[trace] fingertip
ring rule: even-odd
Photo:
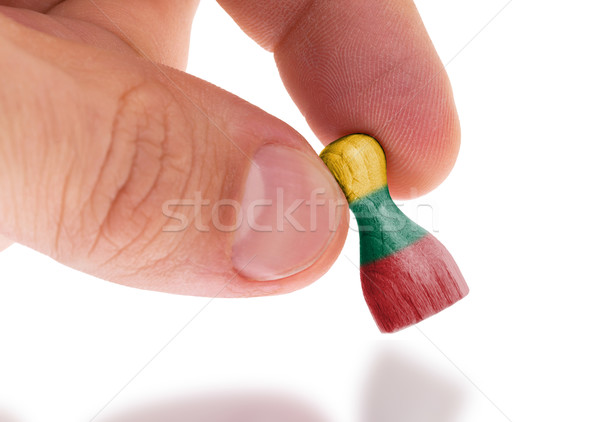
[[[382,131],[378,139],[386,152],[388,169],[388,182],[391,194],[394,198],[403,199],[409,199],[421,196],[431,191],[441,184],[449,174],[454,166],[460,149],[461,137],[460,124],[454,102],[449,102],[430,106],[418,119],[408,122],[401,118]]]
[[[246,278],[259,281],[274,281],[299,273],[315,264],[328,249],[336,235],[341,215],[347,207],[339,188],[334,179],[314,152],[309,153],[278,143],[262,145],[255,153],[244,185],[240,211],[240,227],[235,231],[232,249],[232,261],[235,269]]]
[[[224,295],[228,297],[255,297],[285,294],[307,287],[322,277],[328,271],[338,258],[341,252],[346,240],[349,225],[349,209],[345,206],[339,215],[339,219],[337,225],[327,246],[311,265],[296,273],[274,280],[255,280],[238,274],[230,287]]]
[[[390,191],[394,197],[407,198],[424,194],[439,185],[448,174],[455,162],[460,142],[460,129],[451,87],[446,73],[412,1],[382,2],[379,7],[359,1],[350,1],[345,9],[328,4],[315,5],[302,19],[304,23],[296,25],[275,48],[275,55],[281,75],[291,95],[302,111],[312,129],[325,144],[351,133],[366,133],[376,138],[383,146],[387,156]]]
[[[461,144],[461,132],[459,119],[454,103],[450,86],[446,79],[437,85],[431,84],[422,99],[416,100],[417,104],[406,104],[405,112],[391,117],[382,124],[378,124],[377,110],[359,103],[355,104],[354,108],[361,117],[358,122],[341,114],[335,117],[335,125],[312,121],[316,134],[327,144],[351,133],[365,133],[375,138],[382,146],[386,155],[388,184],[392,197],[400,199],[410,199],[426,194],[441,184],[449,174],[455,164]],[[323,115],[315,114],[319,120]]]
[[[386,151],[390,192],[396,198],[408,198],[424,194],[439,185],[449,173],[456,159],[460,142],[460,128],[448,77],[412,0],[384,0],[376,2],[353,0],[323,2],[262,0],[254,2],[235,0],[219,0],[221,4],[245,31],[260,44],[273,52],[282,78],[289,92],[317,136],[326,144],[351,133],[365,133],[377,138]]]

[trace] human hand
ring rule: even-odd
[[[325,272],[340,253],[347,229],[348,214],[341,191],[308,143],[289,126],[238,98],[179,70],[185,67],[190,26],[198,1],[84,0],[10,0],[0,2],[0,199],[0,233],[74,268],[127,286],[194,295],[249,296],[288,292],[307,285]],[[449,82],[411,0],[360,1],[220,0],[221,4],[249,36],[273,53],[286,88],[324,145],[348,133],[364,132],[376,137],[387,152],[389,190],[395,198],[424,193],[438,185],[449,173],[459,149],[459,127]],[[191,222],[184,230],[165,229],[184,220]],[[182,205],[190,200],[201,207]]]

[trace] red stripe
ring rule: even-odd
[[[468,288],[462,275],[454,260],[447,250],[433,235],[427,234],[423,238],[390,256],[365,265],[361,266],[361,281],[366,301],[381,331],[386,332],[394,332],[420,321],[444,309],[464,297],[468,292]]]

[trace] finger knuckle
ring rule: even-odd
[[[94,221],[96,238],[89,253],[100,253],[104,256],[118,256],[126,254],[137,256],[152,245],[154,240],[161,231],[161,205],[165,200],[183,195],[191,172],[192,162],[192,128],[181,106],[168,88],[159,83],[145,81],[123,93],[119,98],[114,116],[108,149],[89,202],[89,216]],[[163,249],[149,252],[155,257],[168,252],[162,244]]]

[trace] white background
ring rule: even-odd
[[[127,288],[86,276],[16,244],[0,254],[0,422],[49,421],[73,422],[88,421],[115,422],[167,420],[240,421],[448,422],[543,421],[600,421],[599,306],[599,202],[600,81],[598,12],[590,1],[513,1],[486,27],[507,1],[421,0],[416,3],[452,81],[463,130],[462,150],[452,175],[432,194],[403,204],[402,209],[430,230],[434,229],[458,262],[472,291],[467,298],[442,313],[395,335],[380,335],[362,298],[358,271],[348,260],[358,261],[358,234],[351,231],[344,251],[330,272],[312,286],[287,296],[253,299],[214,299],[175,296]],[[231,91],[289,123],[310,141],[318,152],[322,148],[285,92],[270,54],[253,44],[212,0],[202,0],[194,28],[189,71]],[[101,410],[199,311],[203,310],[114,400]],[[418,204],[431,204],[435,212],[424,211],[416,216]],[[240,417],[225,415],[232,408],[243,413]]]

